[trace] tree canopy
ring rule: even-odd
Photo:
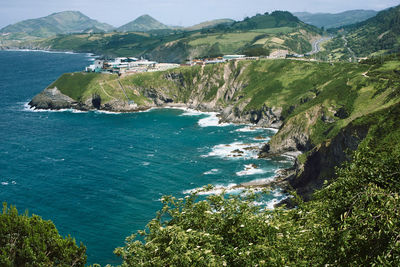
[[[64,238],[60,236],[55,226],[51,221],[47,221],[36,215],[29,216],[27,212],[23,214],[18,214],[16,207],[12,206],[8,207],[6,203],[3,203],[3,210],[0,216],[0,266],[84,266],[86,262],[86,247],[81,243],[78,248],[75,241],[70,235]]]

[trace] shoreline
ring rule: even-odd
[[[232,190],[245,190],[252,189],[259,190],[267,188],[274,190],[279,189],[283,192],[287,192],[288,186],[287,178],[288,178],[292,175],[291,170],[293,170],[296,158],[302,152],[298,151],[292,151],[279,154],[271,154],[269,158],[284,157],[288,158],[292,163],[291,167],[284,169],[276,169],[275,171],[276,175],[272,177],[252,180],[238,184],[224,186],[220,186],[215,192],[220,192]],[[74,107],[62,109],[37,109],[30,105],[30,102],[24,102],[24,110],[32,112],[66,112],[77,113],[94,112],[117,115],[121,114],[146,112],[157,109],[174,109],[202,114],[211,116],[215,116],[218,120],[218,125],[207,125],[210,126],[228,126],[227,122],[220,122],[221,110],[213,111],[207,110],[207,111],[196,109],[184,103],[171,103],[160,106],[148,106],[130,110],[115,111],[100,109],[83,109]],[[246,126],[273,131],[275,135],[279,130],[279,128],[273,127],[258,126],[249,122],[249,123],[228,122],[229,124]],[[201,187],[198,189],[186,190],[183,192],[193,192],[192,190],[201,191]],[[259,155],[261,150],[260,147],[257,151],[257,158],[262,159]],[[204,194],[208,194],[208,191],[202,191]],[[282,201],[279,201],[275,204],[279,204]]]

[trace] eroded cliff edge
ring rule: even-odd
[[[355,150],[368,133],[368,126],[355,126],[352,121],[397,103],[398,97],[389,99],[391,88],[387,83],[386,73],[389,65],[394,70],[398,65],[367,63],[363,64],[308,62],[285,60],[262,60],[260,61],[244,61],[205,66],[185,67],[162,72],[145,73],[122,77],[114,75],[87,73],[77,73],[65,74],[43,91],[32,99],[30,105],[35,108],[46,109],[58,109],[73,108],[83,110],[98,109],[119,112],[132,112],[155,107],[175,106],[191,108],[203,111],[219,112],[220,122],[249,123],[264,127],[271,127],[279,129],[278,133],[260,151],[260,157],[274,157],[285,153],[297,157],[294,168],[288,171],[286,181],[307,200],[314,189],[322,187],[324,180],[334,177],[334,167],[339,165],[348,158],[349,151]]]

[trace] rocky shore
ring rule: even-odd
[[[139,106],[136,104],[130,104],[126,101],[120,100],[113,100],[103,104],[100,99],[94,97],[84,102],[79,102],[63,94],[55,87],[53,88],[47,88],[37,95],[29,102],[29,106],[34,109],[45,110],[52,110],[73,109],[82,111],[99,110],[121,113],[135,112],[144,111],[153,108],[184,108],[198,110],[204,112],[216,112],[220,123],[251,124],[255,127],[273,128],[278,131],[282,124],[281,109],[272,109],[265,106],[260,110],[257,110],[241,113],[237,108],[229,107],[223,109],[207,105],[196,103],[174,103],[164,99],[160,101],[160,96],[156,96],[158,101],[154,101],[154,103],[146,106]],[[280,187],[284,189],[288,185],[287,178],[294,173],[292,168],[288,170],[280,170],[276,178],[272,181],[252,181],[235,186],[235,188],[245,188]],[[260,158],[277,157],[287,156],[295,159],[297,155],[301,154],[300,150],[283,153],[266,153],[265,148],[269,145],[266,143],[261,149],[258,147],[249,147],[243,148],[256,151]]]
[[[150,73],[123,78],[82,73],[65,74],[50,86],[32,99],[29,104],[33,109],[75,109],[84,111],[93,110],[100,110],[114,112],[136,112],[150,109],[171,107],[186,108],[207,112],[217,112],[220,123],[251,124],[255,126],[277,129],[277,133],[258,150],[259,158],[267,158],[289,156],[294,159],[294,166],[278,175],[277,183],[295,189],[300,196],[307,200],[315,190],[322,187],[325,180],[334,177],[336,167],[348,159],[348,152],[357,149],[358,145],[366,136],[369,127],[354,126],[351,121],[328,139],[327,135],[337,121],[346,119],[349,115],[343,106],[328,105],[321,102],[309,105],[313,101],[321,97],[320,89],[313,89],[298,95],[299,100],[289,107],[285,101],[258,101],[256,92],[250,95],[247,91],[250,83],[249,77],[255,67],[287,63],[288,62],[249,62],[222,64],[205,68],[199,67],[185,68],[154,74]],[[326,127],[326,133],[319,133],[317,143],[312,137],[318,124]],[[241,187],[270,186],[269,181],[264,184],[244,183]],[[75,89],[78,80],[86,83],[84,88]],[[125,91],[137,99],[138,104],[128,99]],[[76,92],[67,96],[61,92]],[[264,85],[256,83],[262,90]],[[300,112],[293,112],[301,106]],[[269,106],[264,103],[274,103]],[[275,98],[280,97],[278,93]]]
[[[279,187],[285,191],[295,189],[303,199],[308,200],[316,189],[321,188],[325,180],[334,176],[334,168],[348,159],[346,149],[355,150],[367,133],[367,127],[352,127],[352,123],[346,127],[331,141],[327,141],[317,147],[310,147],[310,135],[305,131],[290,128],[290,124],[283,125],[283,120],[280,108],[270,108],[263,105],[262,109],[243,112],[236,107],[229,106],[224,109],[214,105],[193,102],[189,103],[176,103],[158,95],[152,95],[157,99],[151,104],[144,106],[140,106],[121,100],[113,100],[104,104],[94,97],[82,103],[74,100],[63,94],[56,88],[47,88],[32,99],[28,104],[35,109],[47,109],[51,110],[74,109],[83,111],[100,110],[125,113],[143,111],[153,108],[187,108],[207,112],[217,112],[221,123],[251,124],[257,127],[274,128],[278,130],[277,134],[284,132],[289,132],[285,139],[280,139],[281,141],[268,142],[258,149],[259,158],[271,158],[284,156],[293,158],[294,162],[293,167],[280,171],[273,181],[255,181],[239,184],[234,188],[258,188],[269,187],[274,188]],[[306,152],[305,160],[301,163],[297,157]]]

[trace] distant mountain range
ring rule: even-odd
[[[235,21],[231,19],[217,19],[203,22],[189,27],[171,26],[166,25],[158,21],[149,15],[142,15],[136,19],[116,29],[119,32],[146,32],[158,30],[167,30],[165,29],[174,30],[178,30],[191,31],[204,29],[213,27],[219,25],[229,25],[234,23]]]
[[[321,14],[295,13],[296,17],[288,11],[275,11],[271,13],[258,14],[239,21],[224,19],[208,21],[187,28],[165,25],[148,15],[144,15],[118,28],[92,19],[77,11],[69,11],[57,13],[42,18],[23,21],[6,27],[0,30],[0,47],[4,49],[13,48],[48,49],[65,51],[90,52],[110,56],[142,56],[162,62],[181,62],[185,60],[200,57],[210,57],[224,54],[237,53],[265,55],[278,50],[301,54],[311,51],[311,43],[319,39],[324,32],[319,27],[341,27],[331,29],[330,33],[339,33],[339,37],[335,38],[323,45],[321,53],[321,59],[326,58],[330,60],[348,60],[366,56],[378,52],[384,53],[400,51],[400,6],[380,11],[375,17],[350,25],[343,25],[374,15],[376,11],[366,10],[355,10],[334,14]],[[110,32],[106,36],[103,32]]]
[[[318,13],[296,12],[292,14],[296,16],[301,20],[306,23],[319,27],[319,28],[323,27],[326,29],[340,27],[346,25],[352,24],[363,21],[372,17],[376,15],[379,12],[372,10],[350,10],[344,12],[332,14],[333,13]]]
[[[78,11],[65,11],[63,12],[55,13],[45,17],[34,19],[25,20],[5,27],[0,30],[1,35],[11,34],[11,36],[6,39],[26,39],[26,37],[41,38],[46,38],[54,36],[58,34],[81,33],[95,33],[108,32],[113,30],[119,32],[145,32],[161,30],[177,30],[190,31],[213,27],[217,25],[229,25],[235,22],[233,19],[219,19],[203,22],[189,27],[169,26],[158,21],[149,15],[143,15],[130,22],[123,25],[117,28],[111,25],[94,20]]]
[[[47,38],[58,34],[79,33],[83,32],[90,33],[94,33],[107,32],[112,30],[120,32],[144,32],[164,30],[176,30],[191,31],[212,28],[218,26],[231,26],[239,30],[243,30],[253,28],[264,28],[279,27],[286,26],[275,19],[274,15],[267,17],[259,14],[251,18],[247,18],[242,21],[235,21],[231,19],[219,19],[203,22],[189,27],[169,26],[160,22],[149,15],[143,15],[128,23],[117,28],[105,23],[100,22],[92,19],[78,11],[64,11],[40,18],[26,20],[7,26],[0,30],[0,34],[13,34],[10,39],[21,39],[27,36],[37,38]],[[353,10],[335,14],[325,13],[318,13],[314,14],[305,12],[300,12],[292,14],[305,23],[319,27],[324,27],[325,29],[347,25],[366,20],[371,17],[375,16],[377,12],[372,10]],[[288,27],[298,23],[297,19],[287,11],[286,18],[279,16]]]
[[[23,33],[30,36],[37,37],[49,37],[54,35],[88,31],[88,29],[94,29],[102,31],[109,31],[114,29],[114,27],[108,24],[99,22],[90,18],[78,11],[65,11],[63,12],[55,13],[48,16],[36,19],[32,19],[26,20],[7,26],[0,30],[0,33]]]
[[[285,11],[277,11],[246,18],[242,21],[222,20],[209,21],[186,29],[164,29],[158,24],[152,24],[159,26],[157,31],[150,26],[148,32],[139,32],[131,30],[145,30],[145,27],[138,28],[143,21],[154,22],[150,16],[145,16],[130,25],[137,28],[125,29],[129,32],[121,32],[115,31],[108,34],[84,34],[64,35],[56,36],[43,40],[32,42],[25,42],[25,48],[36,49],[47,49],[65,51],[88,52],[108,56],[128,56],[143,57],[160,62],[183,62],[187,59],[214,57],[228,54],[267,55],[275,51],[288,51],[292,53],[304,54],[312,50],[311,41],[319,37],[322,32],[319,28],[306,24],[290,13]]]

